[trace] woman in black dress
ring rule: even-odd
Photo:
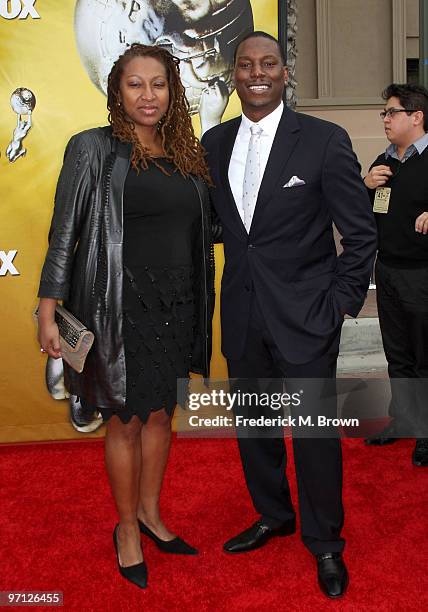
[[[194,134],[176,59],[163,48],[134,44],[115,62],[108,80],[108,103],[110,127],[92,129],[74,136],[69,142],[57,188],[48,249],[40,283],[39,336],[41,350],[56,358],[60,357],[58,329],[53,314],[58,299],[96,335],[82,375],[64,365],[67,390],[80,397],[82,404],[100,410],[107,423],[105,446],[106,465],[119,517],[113,536],[121,575],[143,588],[147,585],[147,572],[140,541],[140,532],[153,539],[163,552],[194,555],[197,551],[169,530],[160,518],[159,498],[170,445],[172,413],[177,402],[177,378],[186,378],[191,370],[208,376],[213,295],[213,263],[211,225],[206,183],[210,181],[202,149]]]

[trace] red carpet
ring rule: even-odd
[[[2,508],[0,515],[1,541],[0,590],[61,590],[64,594],[64,609],[81,611],[130,610],[164,611],[171,610],[202,611],[233,610],[270,611],[275,609],[294,610],[386,611],[427,609],[428,603],[428,485],[428,469],[412,467],[410,458],[413,441],[401,441],[384,449],[364,447],[362,440],[346,440],[344,444],[346,528],[344,534],[347,539],[346,556],[351,582],[345,599],[330,602],[317,589],[315,563],[297,535],[273,540],[263,548],[245,555],[229,556],[221,551],[223,541],[251,523],[255,517],[242,477],[235,440],[175,440],[173,445],[163,496],[163,514],[169,526],[201,550],[199,557],[183,558],[161,554],[150,541],[144,541],[145,556],[149,570],[149,587],[145,592],[127,584],[117,573],[112,542],[112,531],[116,518],[103,466],[103,443],[98,441],[1,447]],[[293,496],[296,500],[294,477],[290,466]]]

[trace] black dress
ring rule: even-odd
[[[146,422],[151,411],[165,409],[168,414],[172,413],[177,402],[177,378],[188,378],[194,330],[194,306],[192,261],[196,238],[201,232],[201,213],[198,195],[191,179],[185,179],[170,162],[163,159],[157,161],[172,174],[168,177],[152,162],[146,170],[141,169],[138,174],[133,168],[129,169],[124,189],[123,222],[123,334],[126,368],[126,409],[100,409],[105,421],[115,414],[126,424],[134,415],[138,415],[142,422]]]

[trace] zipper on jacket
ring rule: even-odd
[[[123,177],[123,181],[121,187],[121,228],[122,232],[121,239],[121,253],[122,275],[122,280],[121,313],[121,317],[122,331],[121,335],[124,360],[123,359],[124,367],[125,392],[124,403],[126,407],[126,398],[127,380],[126,375],[125,354],[125,350],[123,336],[123,276],[124,272],[123,257],[123,247],[124,225],[124,189],[126,180],[131,164],[131,160],[132,159],[128,158],[127,170]],[[118,156],[116,150],[116,161]]]
[[[204,320],[205,328],[204,332],[205,353],[204,358],[205,360],[206,374],[207,378],[209,376],[208,353],[207,330],[208,332],[208,306],[207,283],[206,257],[205,240],[204,216],[203,201],[196,180],[190,173],[190,177],[197,191],[200,204],[201,212],[202,241],[203,251],[204,280],[204,293],[205,301],[204,299],[205,321]]]

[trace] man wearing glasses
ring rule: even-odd
[[[378,255],[375,272],[377,291],[378,314],[391,384],[390,423],[382,432],[366,439],[368,445],[384,445],[394,442],[400,437],[417,437],[412,459],[414,465],[428,467],[428,257],[428,90],[418,85],[392,84],[381,94],[386,103],[381,115],[386,135],[390,143],[385,152],[378,156],[364,180],[372,198],[378,231]]]

